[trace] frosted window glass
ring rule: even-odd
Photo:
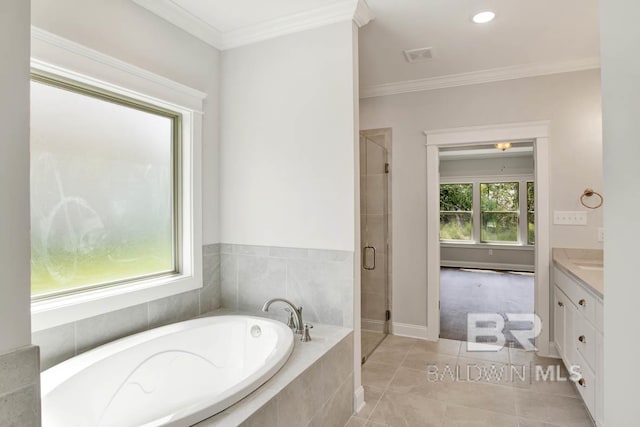
[[[174,205],[173,134],[174,118],[115,103],[82,93],[32,81],[31,86],[31,244],[32,295],[36,296],[83,287],[114,283],[174,271]]]

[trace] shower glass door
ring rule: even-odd
[[[361,250],[362,258],[361,273],[362,353],[364,362],[382,341],[388,332],[388,322],[389,318],[388,307],[388,217],[389,213],[388,204],[389,176],[388,151],[385,147],[385,140],[383,134],[379,137],[361,136],[360,142],[361,204]]]

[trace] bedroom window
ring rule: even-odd
[[[472,196],[473,184],[442,184],[440,188],[440,240],[465,241],[471,241],[473,237],[473,220],[472,204],[473,198]]]
[[[535,183],[525,176],[518,176],[506,181],[500,181],[498,177],[489,180],[485,177],[466,177],[467,182],[445,182],[440,185],[440,240],[445,243],[478,244],[535,245]]]
[[[480,190],[481,220],[481,242],[502,242],[515,243],[519,241],[518,236],[519,212],[519,182],[501,182],[499,183],[480,183]]]

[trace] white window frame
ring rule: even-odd
[[[472,240],[461,240],[439,239],[444,244],[450,245],[495,246],[505,246],[512,247],[521,246],[533,248],[535,246],[528,243],[527,215],[527,182],[534,182],[534,174],[517,174],[515,175],[497,175],[441,177],[440,184],[472,184]],[[481,219],[480,184],[485,183],[503,183],[506,182],[517,182],[519,186],[519,217],[518,242],[483,242],[481,239]]]
[[[181,236],[179,256],[176,261],[181,270],[176,274],[132,282],[31,302],[32,332],[45,329],[196,289],[202,288],[202,216],[201,183],[202,109],[206,94],[49,33],[32,27],[32,53],[31,66],[34,71],[48,74],[113,93],[175,112],[182,117],[180,180],[181,203],[180,220]]]

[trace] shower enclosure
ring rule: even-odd
[[[390,210],[389,206],[390,176],[390,130],[361,131],[360,146],[361,242],[361,304],[362,354],[364,362],[388,334],[390,315],[389,306],[390,248]]]

